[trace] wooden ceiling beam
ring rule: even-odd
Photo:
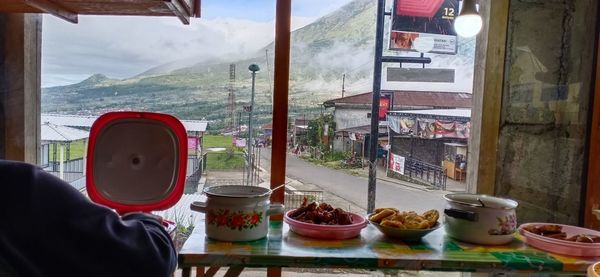
[[[24,0],[25,3],[30,6],[38,9],[42,11],[76,24],[78,23],[78,16],[75,12],[70,11],[62,6],[49,0]]]
[[[182,3],[181,0],[164,0],[165,5],[178,17],[183,24],[188,25],[190,24],[190,15],[187,10]]]

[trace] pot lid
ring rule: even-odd
[[[448,194],[444,195],[445,199],[450,202],[468,206],[477,207],[497,209],[513,209],[517,207],[518,203],[514,200],[503,198],[480,194],[458,193],[453,194]]]
[[[212,196],[224,197],[239,198],[249,198],[256,197],[267,196],[271,194],[271,189],[261,187],[253,186],[229,185],[223,185],[221,186],[216,186],[208,187],[203,190],[207,195]]]
[[[172,116],[164,114],[144,112],[110,112],[99,117],[91,126],[86,168],[86,186],[90,200],[117,210],[117,212],[122,213],[137,211],[147,212],[166,209],[174,205],[182,196],[185,183],[187,164],[187,137],[185,129],[179,120]]]

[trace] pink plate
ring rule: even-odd
[[[600,243],[590,243],[574,242],[551,238],[535,234],[525,230],[524,228],[531,226],[544,225],[558,225],[562,227],[562,231],[566,233],[568,238],[569,237],[580,234],[586,234],[600,236],[600,232],[590,229],[574,226],[550,223],[529,223],[520,225],[519,230],[520,234],[524,237],[526,243],[531,246],[550,252],[560,254],[574,256],[600,256]]]
[[[293,210],[286,213],[283,220],[288,224],[291,230],[296,233],[303,236],[320,239],[338,240],[354,238],[354,237],[359,236],[362,229],[367,226],[367,222],[364,217],[354,213],[349,213],[351,216],[354,223],[349,225],[322,225],[302,222],[291,218],[288,216]]]

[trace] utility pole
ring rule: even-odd
[[[229,77],[230,77],[228,89],[229,92],[228,97],[228,108],[229,124],[225,127],[232,130],[232,132],[235,131],[236,122],[235,115],[236,117],[235,111],[236,107],[235,106],[235,77],[236,65],[234,64],[230,64],[229,71]]]
[[[372,213],[375,207],[376,189],[376,170],[377,148],[379,129],[379,107],[381,87],[381,76],[383,57],[383,38],[384,30],[385,0],[377,0],[377,13],[375,45],[374,71],[372,97],[371,124],[369,147],[370,145],[369,159],[368,197],[367,212]]]
[[[345,89],[345,74],[343,74],[342,87],[342,98],[344,97]]]
[[[265,49],[266,60],[267,70],[267,74],[269,85],[269,92],[270,96],[271,104],[273,104],[273,97],[272,82],[270,77],[270,73],[269,60],[268,49]]]
[[[249,110],[248,129],[248,140],[247,145],[248,165],[249,169],[247,175],[248,185],[253,185],[250,181],[252,175],[253,169],[253,159],[252,146],[253,142],[252,131],[252,121],[253,111],[255,92],[255,82],[256,72],[260,70],[259,66],[255,64],[251,64],[248,69],[251,71],[252,77],[251,101]]]

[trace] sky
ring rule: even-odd
[[[44,15],[42,38],[42,88],[77,83],[96,73],[104,74],[111,78],[122,79],[137,75],[153,67],[169,63],[179,66],[190,65],[205,61],[231,60],[249,56],[274,40],[275,0],[202,0],[201,18],[193,18],[190,25],[183,25],[176,17],[86,16],[79,16],[79,24],[73,24],[49,15]],[[292,8],[292,29],[298,29],[350,2],[350,0],[294,0]]]

